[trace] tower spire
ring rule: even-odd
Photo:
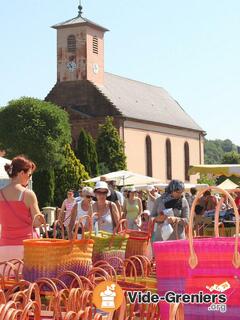
[[[82,1],[80,0],[79,1],[78,11],[79,9],[78,14],[78,16],[81,17],[82,15],[83,10]]]

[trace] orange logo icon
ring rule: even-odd
[[[118,284],[111,281],[104,281],[97,285],[93,292],[93,302],[97,309],[99,309],[104,312],[113,312],[119,308],[123,302],[124,296],[123,292],[121,288]]]

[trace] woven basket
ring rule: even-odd
[[[113,234],[108,232],[103,231],[99,231],[97,235],[94,235],[92,231],[92,223],[90,227],[90,231],[85,234],[85,236],[91,237],[92,240],[94,240],[93,253],[93,264],[100,260],[103,260],[109,262],[112,257],[117,257],[122,260],[125,259],[125,254],[127,246],[129,235],[124,232],[120,233],[122,234],[117,234],[117,231],[120,227],[126,220],[121,220],[115,230]],[[120,266],[116,260],[116,263],[110,264],[117,268]]]
[[[152,258],[152,249],[150,240],[152,231],[152,227],[149,223],[149,228],[147,232],[128,229],[127,221],[125,219],[124,221],[125,225],[125,229],[124,230],[119,232],[118,234],[125,234],[125,233],[129,236],[127,244],[125,257],[127,258],[138,255],[145,256],[150,259]]]
[[[65,271],[70,271],[75,273],[79,276],[86,276],[92,267],[92,257],[93,247],[94,241],[91,239],[85,239],[84,236],[84,229],[83,220],[85,219],[89,219],[89,216],[84,216],[79,219],[75,225],[75,233],[74,231],[73,239],[68,242],[71,243],[71,251],[68,256],[60,271],[61,273]],[[82,236],[83,238],[81,240],[77,240],[78,232],[80,225],[82,229]],[[69,284],[67,278],[65,282],[65,284]]]
[[[23,241],[24,249],[24,257],[23,278],[28,281],[33,282],[41,278],[45,277],[50,278],[54,278],[65,269],[70,255],[72,251],[72,244],[69,240],[53,239],[45,238],[47,239],[32,239]],[[42,215],[37,215],[35,218],[41,219],[45,229],[46,234],[48,238],[48,235],[46,226],[46,222]]]

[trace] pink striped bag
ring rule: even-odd
[[[230,287],[225,293],[228,300],[226,305],[227,309],[226,313],[219,311],[211,311],[211,307],[219,308],[211,305],[187,304],[184,305],[185,320],[203,320],[228,319],[235,320],[240,319],[240,297],[238,297],[240,289],[240,262],[238,250],[239,216],[235,203],[231,196],[226,191],[213,187],[209,187],[199,193],[193,204],[191,211],[189,229],[189,241],[185,240],[173,241],[153,244],[156,258],[157,269],[158,289],[161,295],[166,293],[166,291],[171,291],[185,293],[198,293],[200,289],[204,293],[207,286],[211,287],[215,284],[221,285],[225,282],[229,283]],[[218,223],[219,219],[219,205],[215,214],[215,232],[216,238],[201,238],[193,239],[193,221],[196,204],[201,195],[208,189],[214,189],[226,196],[231,202],[234,208],[236,219],[236,238],[219,237]],[[161,308],[161,315],[163,320],[168,319],[169,311],[169,305],[162,303]]]
[[[236,220],[236,237],[219,237],[218,229],[219,221],[219,210],[216,210],[215,217],[215,228],[216,238],[205,238],[193,239],[193,222],[195,202],[191,211],[189,227],[189,245],[190,251],[189,264],[190,266],[188,278],[186,284],[185,292],[193,294],[200,292],[213,295],[222,294],[226,297],[227,301],[223,302],[217,298],[214,303],[196,304],[187,304],[184,306],[185,314],[185,319],[208,320],[228,319],[235,320],[240,320],[240,260],[238,248],[239,238],[239,214],[237,208],[233,199],[228,192],[214,188],[226,196],[230,201],[234,209]]]

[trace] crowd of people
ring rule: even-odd
[[[119,221],[123,219],[127,220],[127,229],[138,230],[152,233],[152,241],[160,241],[166,238],[161,235],[164,228],[170,225],[172,231],[168,238],[169,240],[174,239],[185,239],[185,226],[187,225],[189,216],[189,204],[184,195],[184,185],[181,181],[175,180],[171,181],[164,193],[154,186],[148,186],[146,191],[141,190],[139,191],[133,186],[122,188],[121,192],[116,189],[116,181],[109,181],[103,176],[96,184],[94,188],[88,187],[80,188],[78,196],[74,198],[74,194],[73,190],[69,190],[60,210],[57,218],[66,226],[70,238],[73,236],[75,224],[83,216],[94,216],[93,223],[95,230],[102,231],[113,232],[118,225]],[[176,225],[178,230],[176,231]]]
[[[94,223],[90,224],[86,221],[78,228],[78,238],[80,238],[84,228],[92,225],[95,232],[104,231],[113,233],[121,220],[125,219],[127,228],[151,233],[152,241],[183,239],[187,237],[185,233],[189,218],[190,210],[197,193],[196,189],[192,188],[189,193],[185,191],[184,183],[178,180],[172,180],[163,192],[154,186],[148,186],[146,190],[138,190],[133,186],[123,188],[119,191],[116,185],[116,181],[108,181],[103,175],[93,188],[87,186],[80,189],[77,198],[72,190],[67,191],[67,198],[63,201],[62,206],[59,210],[57,219],[62,222],[70,239],[74,236],[76,223],[81,217],[86,216]],[[11,179],[11,183],[0,191],[0,229],[1,233],[0,242],[0,255],[5,260],[21,256],[22,250],[22,240],[34,237],[34,227],[38,227],[41,223],[41,214],[35,193],[27,188],[30,179],[37,166],[31,161],[23,157],[15,157],[10,164],[6,164],[5,169]],[[199,200],[195,208],[196,215],[203,215],[207,212],[214,210],[222,197],[207,190]],[[224,199],[221,210],[231,209],[229,202]],[[240,209],[240,193],[236,193],[235,202]]]
[[[135,186],[123,187],[120,192],[117,190],[116,181],[108,181],[103,175],[93,188],[89,187],[80,188],[79,195],[75,199],[73,190],[68,191],[68,198],[64,200],[59,216],[61,220],[67,228],[70,238],[73,233],[75,224],[81,216],[92,216],[93,212],[98,214],[95,218],[98,222],[94,221],[94,225],[97,230],[102,231],[113,232],[121,219],[126,219],[128,229],[152,232],[152,241],[172,240],[185,238],[189,218],[190,210],[197,195],[197,189],[192,187],[189,193],[185,191],[184,183],[178,180],[172,180],[169,184],[167,188],[163,191],[154,186],[148,186],[146,190],[137,190]],[[218,203],[222,198],[219,194],[214,194],[208,189],[197,202],[195,209],[195,214],[203,216],[209,212],[214,212]],[[233,208],[223,196],[223,200],[220,210],[228,210]],[[240,208],[240,193],[233,194],[237,207]]]

